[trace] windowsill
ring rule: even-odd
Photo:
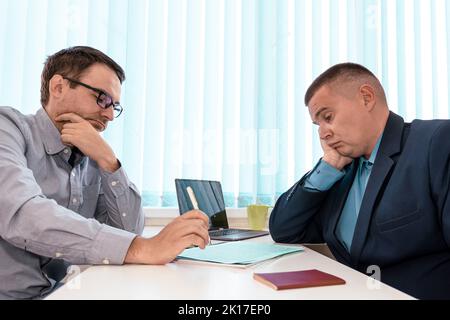
[[[177,218],[180,214],[179,209],[175,207],[169,208],[144,207],[143,209],[146,218]],[[246,218],[247,216],[246,212],[246,208],[226,208],[227,218]]]
[[[145,207],[143,209],[145,217],[145,226],[164,226],[168,224],[172,220],[180,215],[178,208],[163,208]],[[241,228],[249,228],[248,224],[246,208],[227,208],[226,210],[228,221],[230,227]]]

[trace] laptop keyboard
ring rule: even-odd
[[[209,235],[212,236],[222,236],[235,234],[242,233],[242,230],[236,229],[224,229],[220,230],[217,230],[209,231]]]

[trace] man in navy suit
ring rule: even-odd
[[[364,273],[376,266],[380,269],[381,281],[417,298],[426,299],[450,299],[450,120],[415,121],[407,123],[399,116],[389,111],[384,90],[378,79],[366,68],[356,64],[346,63],[333,66],[317,78],[308,89],[304,99],[313,122],[317,125],[324,155],[315,167],[290,189],[279,198],[270,218],[270,230],[274,241],[289,243],[326,243],[338,261]]]

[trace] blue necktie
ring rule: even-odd
[[[340,218],[337,229],[337,236],[349,252],[350,250],[354,232],[367,183],[370,175],[372,164],[366,160],[360,159],[360,163],[351,188],[350,190]]]

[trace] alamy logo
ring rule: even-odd
[[[367,280],[367,288],[370,290],[377,290],[381,289],[381,270],[379,266],[377,265],[370,265],[372,266],[368,266],[366,272],[369,276]]]

